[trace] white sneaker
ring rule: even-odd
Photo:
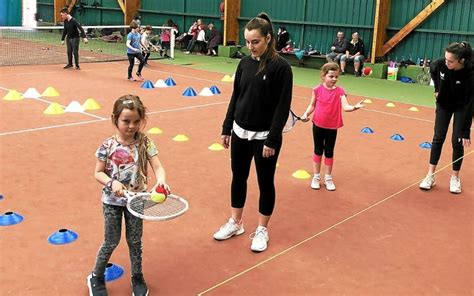
[[[433,174],[428,174],[419,185],[419,189],[420,188],[424,190],[429,190],[436,185],[435,178]]]
[[[326,188],[328,191],[332,191],[336,190],[336,187],[331,176],[327,176],[326,174],[324,183],[326,187]]]
[[[214,235],[215,240],[225,240],[231,238],[232,236],[239,235],[244,233],[243,223],[239,224],[235,222],[234,218],[229,218],[229,221],[223,225],[221,227]]]
[[[310,185],[312,189],[316,189],[314,190],[320,189],[320,176],[318,175],[314,175]]]
[[[460,179],[459,177],[451,176],[450,183],[450,192],[453,193],[457,194],[461,193],[461,184]]]
[[[269,241],[269,237],[267,228],[262,226],[258,226],[255,232],[250,235],[251,240],[252,238],[251,250],[255,252],[261,252],[267,249],[267,242]]]

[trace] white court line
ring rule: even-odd
[[[78,113],[86,115],[99,119],[103,120],[106,118],[89,113],[82,111],[84,112],[75,112],[73,113]],[[29,99],[33,99],[49,104],[53,103],[52,101],[44,100],[46,99],[36,98],[27,98]],[[0,86],[0,90],[1,89],[5,90],[10,91],[10,89],[6,88]],[[62,105],[60,105],[61,107],[66,108],[66,106]],[[20,92],[18,92],[21,94],[24,94]]]
[[[105,119],[96,119],[98,120],[93,120],[77,122],[73,123],[58,125],[42,127],[29,129],[15,131],[9,132],[0,133],[0,136],[4,136],[18,134],[30,132],[32,132],[44,130],[58,128],[73,126],[86,124],[98,122],[107,120]]]
[[[49,126],[36,128],[21,130],[9,132],[0,133],[0,136],[5,136],[18,134],[38,131],[50,129],[60,128],[73,126],[86,124],[99,122],[102,121],[108,121],[108,118],[101,118],[97,120],[82,121],[78,122],[59,125]],[[165,110],[149,112],[147,114],[151,115],[161,113],[172,112],[192,109],[217,105],[229,103],[226,101],[223,102],[219,102],[192,106]]]
[[[238,273],[231,277],[226,279],[207,289],[197,294],[199,296],[207,293],[257,268],[262,265],[271,261],[314,239],[331,230],[351,220],[356,217],[361,215],[366,212],[393,198],[407,190],[419,184],[423,179],[417,181],[394,193],[390,195],[347,217],[334,224],[299,242],[276,254],[246,269]],[[453,162],[451,162],[436,171],[435,174],[436,174],[451,166]],[[474,150],[473,150],[461,157],[454,161],[456,161],[465,158],[469,155],[474,153]]]

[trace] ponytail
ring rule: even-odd
[[[472,65],[472,49],[469,43],[465,41],[460,41],[462,42],[456,42],[452,43],[447,46],[446,51],[452,54],[457,57],[458,60],[464,59],[464,63],[467,67]]]
[[[265,12],[261,12],[261,13],[247,23],[245,27],[248,31],[255,30],[259,30],[262,36],[266,36],[270,35],[271,38],[269,42],[265,51],[260,58],[260,62],[257,74],[258,74],[264,70],[269,62],[274,59],[278,57],[278,53],[276,51],[276,42],[275,35],[273,29],[272,23],[269,17]]]

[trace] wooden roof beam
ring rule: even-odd
[[[390,13],[391,0],[376,0],[376,6],[374,24],[373,38],[372,45],[372,49],[370,57],[371,59],[371,63],[375,63],[376,57],[383,57],[382,50],[384,43],[387,38],[387,34],[386,27],[388,26]]]
[[[76,0],[54,0],[54,23],[56,24],[60,22],[62,22],[62,20],[60,16],[60,10],[67,6],[70,13],[78,1]]]
[[[125,25],[129,25],[133,19],[133,18],[138,12],[139,7],[140,9],[140,0],[125,0],[124,23]]]
[[[384,56],[411,32],[425,20],[435,11],[443,4],[447,1],[443,0],[432,0],[432,2],[426,7],[415,17],[407,24],[397,33],[389,40],[383,45],[381,55]]]
[[[225,0],[224,15],[224,29],[223,44],[226,45],[228,41],[234,41],[237,45],[239,38],[239,26],[238,17],[240,16],[240,12],[241,0]]]

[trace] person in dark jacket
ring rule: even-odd
[[[286,28],[281,26],[281,27],[278,28],[277,37],[276,50],[279,51],[286,46],[289,40],[289,34],[286,29]]]
[[[64,22],[64,28],[61,40],[61,44],[64,44],[64,40],[66,39],[67,50],[68,64],[63,69],[73,68],[72,59],[73,54],[77,71],[80,70],[79,61],[79,42],[80,44],[79,31],[85,43],[89,42],[88,41],[85,32],[79,22],[69,14],[68,8],[63,8],[60,12],[61,17]]]
[[[271,22],[267,14],[261,13],[247,23],[244,33],[246,44],[251,54],[241,59],[236,71],[233,92],[223,124],[221,140],[225,148],[231,147],[231,163],[232,173],[231,196],[231,218],[214,235],[215,240],[225,240],[234,236],[244,233],[242,218],[247,192],[247,181],[249,174],[252,160],[254,158],[260,192],[259,203],[259,224],[252,238],[251,251],[260,252],[266,250],[269,239],[267,227],[275,205],[275,195],[274,177],[278,157],[282,143],[282,131],[289,115],[292,95],[293,77],[291,68],[287,61],[276,52],[274,34]]]
[[[435,179],[436,167],[440,158],[442,147],[446,137],[451,118],[454,116],[451,141],[453,149],[452,160],[452,173],[450,181],[450,193],[461,193],[461,184],[459,175],[464,155],[464,148],[469,147],[471,143],[470,136],[470,130],[472,123],[472,108],[474,97],[474,71],[471,58],[472,54],[472,50],[470,44],[464,41],[450,44],[445,50],[445,57],[437,60],[431,64],[430,69],[435,89],[434,95],[436,99],[436,107],[434,133],[430,155],[428,174],[419,185],[420,189],[429,190],[436,184]]]
[[[218,47],[222,42],[222,35],[220,31],[215,27],[213,23],[208,24],[209,33],[209,37],[207,45],[207,55],[209,55],[216,56]]]
[[[361,76],[361,65],[364,60],[365,56],[365,47],[363,41],[359,37],[358,32],[353,32],[351,41],[347,45],[346,54],[341,56],[340,67],[341,65],[341,75],[345,74],[346,61],[354,61],[355,76],[357,77]]]
[[[336,38],[332,44],[331,49],[331,53],[329,53],[326,57],[326,58],[328,62],[332,62],[339,63],[339,61],[343,54],[345,54],[348,46],[348,43],[344,36],[344,32],[340,31],[339,31]]]

